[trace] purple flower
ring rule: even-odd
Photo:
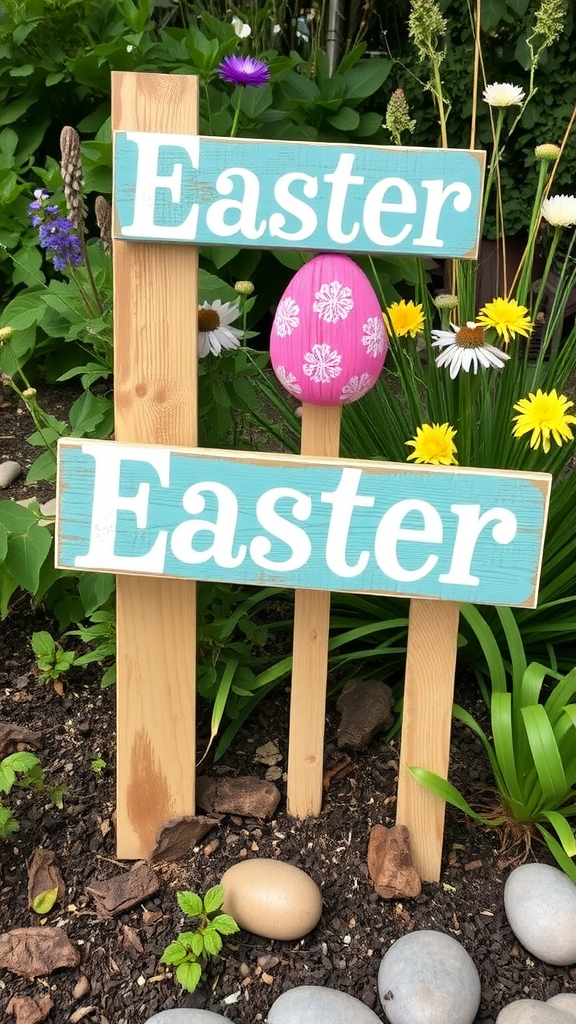
[[[230,55],[224,58],[218,68],[218,74],[223,80],[237,86],[262,86],[270,80],[270,70],[264,62],[248,56]]]
[[[40,247],[46,250],[53,263],[56,270],[62,271],[69,265],[74,267],[82,264],[82,248],[80,239],[74,232],[73,226],[68,219],[59,215],[59,209],[57,205],[48,205],[49,194],[43,190],[35,190],[35,199],[29,206],[32,227],[37,227]]]

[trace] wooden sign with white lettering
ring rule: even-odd
[[[523,606],[535,606],[551,480],[549,474],[406,465],[366,461],[148,446],[66,439],[59,442],[57,567],[338,591],[369,592],[452,601]]]
[[[370,253],[391,253],[466,258],[476,258],[485,152],[477,151],[282,142],[132,132],[115,134],[115,204],[118,221],[115,237],[127,240],[165,241],[274,248],[289,248]]]

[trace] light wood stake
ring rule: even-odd
[[[417,782],[407,770],[407,766],[426,768],[446,779],[448,771],[459,614],[459,605],[454,602],[413,599],[410,606],[397,803],[397,823],[408,826],[413,865],[423,881],[439,881],[440,875],[445,811],[445,802]]]
[[[117,856],[126,860],[149,857],[158,828],[169,819],[194,812],[195,734],[195,582],[124,575],[117,577]],[[172,244],[150,244],[114,240],[115,436],[117,441],[195,446],[197,441],[197,247]],[[198,83],[194,76],[112,73],[112,128],[116,131],[160,132],[195,134],[198,130]]]
[[[300,818],[319,815],[321,809],[323,790],[323,761],[330,612],[330,592],[299,589],[295,591],[293,650],[288,756],[287,803],[288,814]],[[339,456],[341,406],[320,407],[304,402],[302,409],[301,455]]]

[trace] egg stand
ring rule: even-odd
[[[154,847],[157,831],[167,820],[194,813],[195,739],[195,583],[189,579],[150,575],[131,566],[118,571],[117,612],[117,856],[122,859],[145,859]],[[150,445],[191,447],[190,456],[204,454],[194,447],[197,436],[197,246],[122,240],[114,230],[114,301],[116,441]],[[452,601],[419,599],[411,600],[398,797],[397,821],[409,827],[414,865],[424,880],[439,879],[445,803],[411,781],[407,766],[419,765],[445,776],[448,758],[459,606]],[[292,696],[289,779],[292,813],[310,814],[310,792],[314,789],[315,808],[320,808],[329,614],[329,596],[313,590],[311,598],[297,610],[294,658],[299,678]],[[197,132],[198,83],[194,77],[113,72],[112,78],[112,130],[193,135]],[[302,448],[335,452],[340,409],[326,411],[313,406],[305,411]],[[462,470],[471,476],[484,474],[527,478],[547,504],[550,475]],[[317,680],[313,694],[303,692],[307,665]],[[531,597],[516,604],[535,604],[540,561],[534,571]],[[545,511],[535,529],[541,552]],[[57,548],[67,525],[58,512]],[[60,447],[82,447],[82,441],[60,441]],[[83,563],[86,568],[106,572],[106,565]],[[274,455],[251,460],[274,462]],[[314,783],[305,778],[312,764]],[[107,447],[116,442],[94,442]],[[73,490],[73,479],[63,485]],[[59,483],[59,510],[63,490]]]

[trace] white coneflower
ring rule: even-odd
[[[555,227],[568,227],[576,225],[576,197],[567,195],[557,195],[545,199],[542,204],[542,217],[550,224]]]
[[[520,105],[524,101],[525,95],[524,90],[519,86],[509,83],[494,83],[485,87],[483,94],[483,98],[491,107],[506,107],[514,105]]]
[[[210,354],[218,357],[223,349],[230,350],[239,348],[242,331],[229,326],[239,316],[239,310],[236,305],[215,299],[212,303],[204,302],[198,311],[198,345],[199,357],[202,358]]]
[[[451,379],[455,379],[460,371],[477,373],[479,367],[486,369],[491,367],[502,368],[510,356],[501,350],[485,342],[485,332],[483,327],[473,322],[467,322],[465,326],[459,327],[452,324],[452,331],[435,330],[431,332],[433,339],[432,346],[444,349],[435,361],[438,367],[444,366],[449,367]]]

